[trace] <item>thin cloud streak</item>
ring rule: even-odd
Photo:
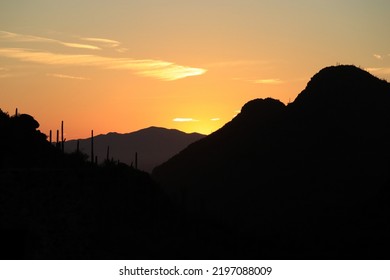
[[[390,67],[380,67],[376,68],[366,68],[367,71],[373,74],[390,74]]]
[[[257,80],[253,80],[252,82],[256,84],[260,84],[277,85],[282,83],[284,82],[279,79],[261,79]]]
[[[82,80],[90,80],[90,79],[83,77],[74,76],[61,74],[49,73],[45,75],[57,78],[65,79]]]
[[[102,50],[99,47],[91,45],[75,43],[65,42],[58,40],[47,38],[30,35],[19,34],[5,31],[0,31],[0,39],[7,41],[14,42],[37,42],[50,43],[54,43],[62,45],[67,47],[74,48],[86,49],[95,50]]]
[[[107,47],[115,48],[119,46],[121,43],[117,41],[109,39],[101,38],[83,37],[82,40],[98,43],[100,43]]]
[[[233,78],[233,80],[248,82],[258,84],[276,85],[284,83],[285,82],[279,79],[262,79],[252,80],[241,78]]]
[[[93,42],[100,45],[108,48],[112,48],[116,51],[120,53],[124,53],[128,51],[128,48],[120,47],[121,45],[122,44],[118,41],[110,39],[102,38],[87,37],[83,37],[79,39],[83,40]]]
[[[373,55],[376,59],[381,60],[383,59],[381,55],[377,54],[373,54]]]
[[[209,120],[214,121],[219,121],[221,119],[219,118],[212,118]]]
[[[176,122],[197,122],[198,120],[191,118],[174,118],[173,121]]]
[[[82,44],[75,43],[71,43],[56,41],[59,43],[67,47],[75,48],[86,49],[97,50],[101,50],[101,48],[95,46]]]
[[[187,67],[185,66],[176,65],[172,63],[168,63],[170,64],[164,66],[164,62],[161,62],[162,66],[157,69],[147,70],[143,70],[138,72],[140,75],[159,78],[159,79],[167,81],[172,81],[188,77],[201,75],[205,73],[207,71],[204,69]]]
[[[233,118],[237,116],[237,115],[241,113],[241,110],[237,110],[233,111],[236,113],[233,115]]]
[[[217,67],[228,67],[241,66],[254,65],[265,64],[269,63],[268,61],[252,60],[234,60],[230,61],[224,61],[212,63],[207,64],[206,67],[210,68]]]
[[[126,48],[116,48],[115,50],[120,53],[124,53],[128,51],[130,49]]]
[[[145,60],[140,60],[128,58],[114,58],[91,55],[80,55],[58,54],[47,52],[40,52],[27,49],[15,48],[4,48],[0,50],[0,56],[17,59],[23,61],[51,65],[74,66],[87,66],[98,67],[108,69],[117,69],[130,70],[141,76],[150,77],[166,81],[172,81],[192,76],[203,75],[207,70],[199,68],[195,68],[179,65],[169,62],[158,60],[153,60],[149,59]]]

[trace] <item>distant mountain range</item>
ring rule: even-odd
[[[286,253],[283,248],[289,248],[289,254],[305,256],[306,252],[316,253],[320,256],[343,254],[352,258],[359,254],[359,248],[389,248],[390,242],[385,237],[389,232],[390,209],[388,202],[390,198],[390,84],[355,66],[342,65],[324,68],[311,78],[306,87],[293,102],[287,105],[270,98],[252,100],[243,106],[241,113],[219,130],[192,144],[168,161],[154,169],[152,175],[172,197],[190,212],[208,216],[241,232],[242,240],[252,247],[260,240],[258,251]],[[316,244],[314,251],[310,244]],[[293,253],[290,248],[297,248]]]
[[[114,133],[110,133],[103,135],[94,136],[94,155],[97,156],[100,163],[107,159],[107,147],[109,147],[109,160],[113,159],[129,165],[135,165],[135,153],[137,153],[138,168],[144,171],[151,172],[154,167],[164,162],[192,143],[204,137],[204,135],[197,133],[188,134],[174,129],[169,129],[157,127],[151,127],[125,134]],[[79,145],[80,151],[89,155],[91,150],[91,138],[79,139]],[[73,140],[65,142],[65,151],[69,153],[75,151],[77,147],[77,140]]]

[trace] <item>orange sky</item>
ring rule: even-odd
[[[44,133],[58,129],[63,119],[67,139],[88,137],[92,128],[98,134],[114,131],[124,133],[152,126],[175,128],[188,132],[210,133],[232,119],[246,102],[255,98],[273,97],[285,103],[295,98],[311,77],[323,67],[339,63],[359,65],[385,80],[390,78],[390,2],[386,0],[358,1],[318,1],[204,0],[138,0],[128,1],[70,0],[66,1],[48,0],[15,0],[0,2],[0,108],[13,114],[16,107],[23,113],[31,114],[38,120]]]

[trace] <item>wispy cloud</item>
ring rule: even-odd
[[[88,49],[95,50],[99,50],[102,49],[96,46],[89,45],[76,43],[70,43],[58,41],[57,42],[65,46],[73,48]]]
[[[390,74],[390,67],[380,67],[378,68],[366,68],[367,71],[375,75],[378,74]]]
[[[262,84],[275,85],[283,83],[284,82],[279,79],[261,79],[257,80],[253,80],[252,82],[256,84]]]
[[[374,57],[379,60],[382,60],[383,58],[381,55],[377,54],[373,54]]]
[[[120,48],[116,48],[115,50],[120,53],[124,53],[128,51],[130,49],[126,48],[122,48],[124,47]]]
[[[120,53],[124,53],[128,51],[128,48],[122,47],[120,42],[115,40],[103,38],[86,37],[82,37],[81,40],[92,42],[103,47],[109,48],[113,48],[116,51]]]
[[[34,51],[29,49],[15,48],[2,48],[0,51],[0,56],[17,59],[23,61],[51,65],[74,66],[88,66],[99,67],[109,69],[119,69],[130,70],[141,76],[150,77],[166,81],[171,81],[203,74],[208,70],[178,65],[174,63],[165,61],[148,59],[140,60],[129,58],[115,58],[92,55],[81,55],[61,54],[39,51]]]
[[[176,122],[197,122],[198,120],[191,118],[174,118],[173,121]]]
[[[109,39],[101,38],[83,37],[82,40],[93,42],[100,44],[101,44],[106,47],[116,48],[116,47],[120,46],[120,42],[118,41]]]
[[[228,67],[243,66],[254,65],[265,64],[269,63],[268,61],[256,60],[232,60],[230,61],[223,61],[211,63],[206,65],[206,67],[211,67],[209,68],[216,67]]]
[[[276,85],[284,83],[285,82],[279,79],[256,79],[256,80],[241,78],[233,78],[233,80],[248,82],[258,84]]]
[[[138,71],[138,74],[149,77],[155,77],[159,79],[167,81],[171,81],[180,79],[193,76],[198,76],[203,74],[207,71],[205,69],[188,67],[186,66],[177,65],[173,63],[161,61],[153,61],[154,66],[149,68],[147,63],[141,66],[144,70]]]
[[[214,121],[219,121],[221,119],[219,118],[212,118],[209,120]]]
[[[234,113],[233,118],[237,116],[241,111],[242,110],[236,110],[234,111],[235,115]]]
[[[86,49],[95,50],[99,50],[102,49],[98,47],[93,45],[85,44],[74,43],[68,42],[64,42],[59,40],[42,37],[30,35],[21,34],[4,31],[0,31],[0,39],[5,41],[14,42],[34,42],[49,43],[53,43],[62,45],[67,47],[74,48]]]
[[[59,74],[51,73],[47,73],[49,74],[45,74],[48,76],[57,78],[66,79],[83,80],[90,80],[90,79],[83,77],[74,76],[68,75]]]

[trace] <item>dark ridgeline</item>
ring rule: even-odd
[[[39,124],[32,116],[25,114],[18,114],[16,109],[16,114],[11,117],[6,113],[0,110],[0,168],[25,167],[35,166],[40,167],[48,166],[54,162],[59,153],[46,139],[47,137],[38,130]]]
[[[25,114],[9,115],[0,110],[0,259],[102,259],[163,258],[168,247],[173,253],[178,246],[173,234],[178,227],[170,204],[147,173],[139,171],[122,163],[107,161],[102,165],[91,164],[88,156],[77,149],[71,153],[62,153],[65,139],[57,137],[57,142],[52,144],[46,140],[47,136],[38,130],[39,124],[32,116]]]
[[[327,67],[315,75],[293,103],[287,105],[270,98],[253,100],[244,105],[240,114],[218,131],[192,144],[153,171],[153,179],[146,173],[112,159],[116,145],[103,144],[100,159],[106,159],[102,165],[92,164],[97,153],[99,135],[94,137],[94,150],[90,159],[83,152],[82,140],[75,142],[71,153],[63,153],[57,136],[57,145],[51,144],[38,129],[39,125],[31,116],[23,114],[9,115],[0,111],[0,256],[4,259],[282,259],[388,259],[390,228],[389,190],[390,152],[390,85],[353,66]],[[145,152],[133,151],[128,158],[141,162]],[[67,141],[64,148],[66,152],[71,141]]]
[[[194,215],[226,227],[226,231],[209,238],[214,250],[222,250],[229,246],[232,258],[279,259],[291,258],[368,259],[389,258],[390,240],[390,180],[390,84],[352,65],[325,68],[315,75],[293,103],[286,106],[280,102],[269,98],[253,100],[244,105],[240,114],[218,131],[195,143],[153,171],[152,175],[170,195],[176,201]],[[207,228],[198,231],[198,235],[207,234]]]
[[[137,166],[141,171],[151,172],[153,168],[163,163],[186,147],[190,144],[204,137],[204,135],[196,133],[185,133],[178,130],[155,127],[150,127],[133,132],[124,134],[116,133],[110,133],[103,135],[94,135],[94,153],[101,159],[107,159],[107,147],[110,146],[109,155],[110,153],[110,159],[113,158],[129,165]],[[89,154],[91,149],[91,141],[89,137],[88,139],[83,139],[67,141],[65,147],[65,152],[71,152],[75,150],[78,140],[80,150]]]

